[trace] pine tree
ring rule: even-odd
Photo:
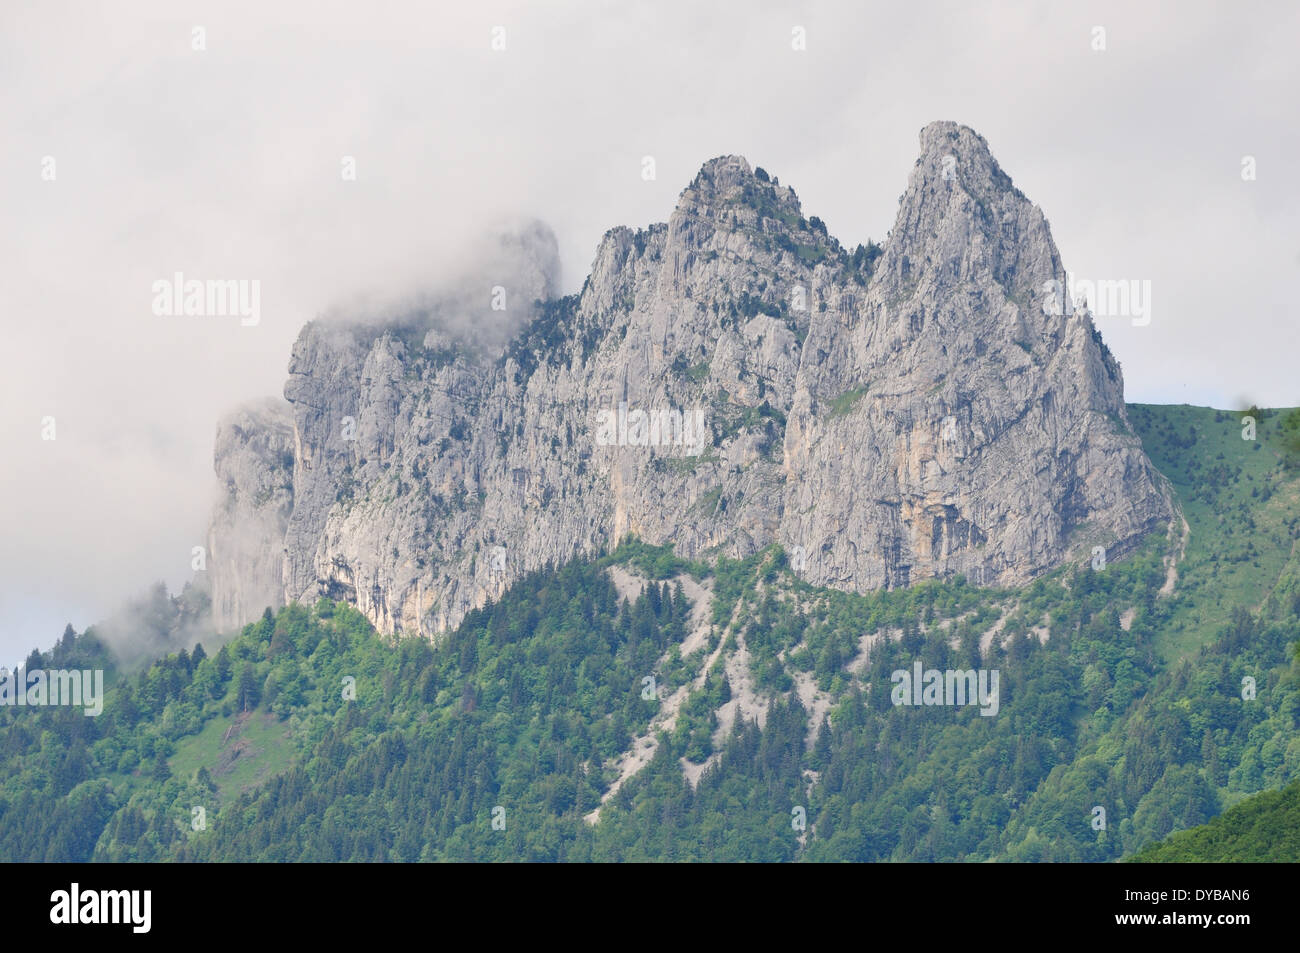
[[[431,664],[424,670],[420,680],[420,696],[422,704],[433,704],[436,700],[439,689],[435,665]],[[516,672],[515,677],[518,677]]]
[[[685,624],[689,618],[691,607],[683,588],[682,584],[679,579],[674,585],[673,594],[674,609],[679,619]]]
[[[166,758],[162,751],[158,751],[151,773],[152,780],[159,784],[165,783],[171,776],[171,772]]]
[[[814,747],[814,767],[822,771],[830,763],[832,754],[830,728],[828,719],[824,716],[819,727]]]
[[[66,660],[73,650],[76,639],[76,633],[69,622],[66,627],[58,646],[59,650],[59,657]]]
[[[232,662],[229,651],[227,646],[222,646],[215,658],[214,662],[219,680],[223,684],[229,679],[232,668]]]
[[[260,695],[254,668],[251,662],[245,662],[240,674],[237,691],[237,706],[239,710],[245,712],[249,711],[257,706]]]

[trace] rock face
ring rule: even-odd
[[[272,553],[282,548],[279,597],[309,602],[324,594],[354,602],[381,630],[429,634],[452,625],[523,573],[612,546],[629,532],[693,558],[740,557],[777,542],[809,582],[862,591],[963,574],[977,583],[1015,585],[1104,545],[1113,560],[1172,515],[1171,497],[1126,422],[1121,373],[1086,312],[1044,308],[1049,282],[1065,278],[1043,213],[1012,186],[977,133],[952,123],[933,123],[921,132],[921,151],[886,244],[849,252],[802,212],[795,193],[736,156],[710,160],[683,193],[668,223],[606,233],[580,295],[554,299],[555,241],[538,226],[516,233],[453,293],[387,324],[309,323],[294,347],[286,393],[293,415],[292,508],[283,526],[264,509],[226,505],[214,520],[212,545],[268,531],[257,559],[213,561],[226,620],[239,621]],[[219,435],[217,470],[240,488],[281,482],[275,459]],[[263,446],[280,446],[277,424]]]
[[[261,614],[266,607],[278,608],[286,602],[280,573],[284,557],[284,535],[293,506],[293,482],[294,460],[293,423],[289,405],[279,399],[264,399],[237,409],[218,424],[213,458],[218,479],[218,499],[212,515],[208,537],[208,553],[213,619],[219,631],[234,629]]]

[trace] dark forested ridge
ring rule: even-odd
[[[1203,825],[1176,833],[1160,843],[1148,846],[1129,859],[1133,862],[1203,863],[1250,862],[1300,862],[1300,780],[1279,791],[1265,791],[1236,805]]]
[[[1156,465],[1170,478],[1186,519],[1123,560],[1065,567],[1020,590],[977,588],[960,578],[860,596],[805,585],[778,549],[705,567],[631,540],[610,556],[531,575],[437,641],[381,639],[355,609],[327,601],[267,614],[219,649],[175,652],[130,675],[112,672],[103,715],[87,718],[79,708],[0,708],[0,858],[7,860],[1115,860],[1211,819],[1240,800],[1300,779],[1300,696],[1294,650],[1300,635],[1300,489],[1291,442],[1300,414],[1259,412],[1258,440],[1243,441],[1240,415],[1196,408],[1132,406],[1129,417]],[[920,660],[926,668],[999,672],[997,714],[984,716],[976,706],[895,706],[892,674]],[[112,668],[100,637],[68,631],[52,651],[28,659],[28,668]],[[1250,804],[1294,812],[1290,793],[1251,800],[1203,830],[1237,829]],[[1191,832],[1141,856],[1156,861],[1207,849]],[[1249,859],[1247,842],[1226,859]]]

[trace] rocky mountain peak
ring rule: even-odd
[[[1032,349],[1037,340],[1057,347],[1065,332],[1065,320],[1045,315],[1041,307],[1045,282],[1062,277],[1062,264],[1043,212],[1017,189],[992,155],[985,140],[973,130],[949,121],[927,125],[920,133],[921,152],[913,168],[876,275],[880,297],[911,312],[908,302],[938,304],[951,299],[965,329],[987,337],[1012,339]],[[993,297],[983,296],[968,307],[961,302],[975,287],[987,287]],[[914,321],[923,326],[936,309],[922,307]],[[1007,307],[994,304],[999,297]]]
[[[765,219],[769,224],[767,230],[797,227],[802,219],[802,210],[793,189],[781,185],[761,168],[753,169],[744,157],[732,155],[716,157],[705,163],[690,185],[682,192],[670,223],[685,217],[708,221],[722,228],[759,227]]]
[[[956,162],[948,164],[955,169],[959,166],[970,174],[969,181],[973,183],[991,179],[1000,180],[1007,186],[1011,183],[994,158],[984,137],[968,127],[951,121],[935,121],[924,127],[919,134],[920,153],[916,162],[916,170],[933,170],[937,165],[937,174],[943,177],[944,157],[952,156]],[[966,179],[957,179],[964,183]]]
[[[503,362],[472,361],[442,338],[390,333],[342,338],[304,328],[285,390],[293,415],[292,513],[250,511],[226,498],[214,519],[213,542],[285,526],[264,552],[283,551],[283,597],[308,602],[323,594],[353,602],[382,630],[431,634],[457,622],[526,572],[613,546],[629,532],[691,558],[742,557],[775,543],[797,556],[799,572],[811,583],[862,591],[963,574],[977,583],[1015,585],[1103,545],[1115,559],[1172,515],[1169,494],[1126,422],[1122,377],[1087,317],[1044,314],[1041,286],[1063,270],[1045,218],[1011,183],[978,133],[954,123],[934,123],[921,131],[921,150],[885,246],[847,254],[816,217],[805,219],[795,192],[738,156],[712,158],[683,192],[666,224],[606,232],[581,294],[514,310]],[[436,314],[451,324],[485,306],[490,285],[545,298],[553,288],[546,235],[527,231]],[[226,442],[239,463],[234,489],[284,485],[276,461],[282,435],[262,454],[247,438]]]
[[[716,199],[723,200],[732,196],[738,190],[752,184],[756,181],[753,170],[748,162],[742,155],[723,155],[705,162],[691,183],[683,193],[692,192],[702,200]]]

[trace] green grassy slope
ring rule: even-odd
[[[1151,460],[1170,481],[1191,530],[1185,554],[1178,564],[1176,612],[1156,644],[1166,660],[1182,657],[1205,644],[1216,628],[1226,624],[1233,608],[1241,605],[1255,611],[1273,590],[1288,567],[1294,568],[1300,534],[1300,481],[1296,480],[1295,455],[1285,423],[1293,424],[1300,410],[1272,411],[1256,420],[1256,440],[1243,440],[1242,414],[1185,406],[1130,405],[1129,418]]]

